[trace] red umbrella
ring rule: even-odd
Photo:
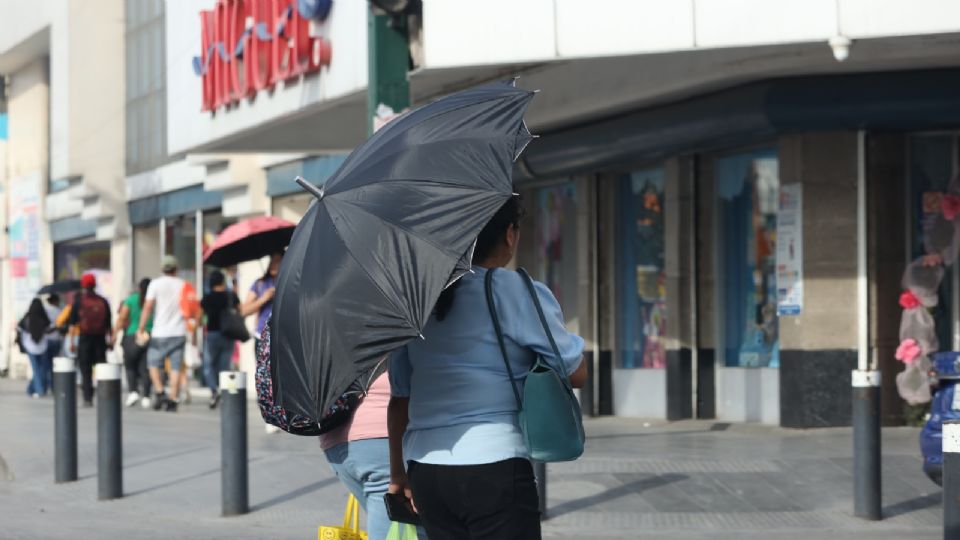
[[[260,258],[283,250],[289,243],[296,225],[286,220],[271,216],[263,216],[242,221],[232,225],[223,230],[214,243],[204,252],[204,263],[212,266],[225,267]]]

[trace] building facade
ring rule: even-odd
[[[488,1],[478,10],[439,0],[425,0],[411,35],[409,82],[415,105],[490,80],[518,76],[520,86],[541,90],[528,111],[529,128],[539,135],[518,162],[514,177],[529,209],[517,262],[549,285],[561,301],[570,328],[585,337],[593,381],[581,396],[589,413],[670,419],[703,418],[804,427],[843,425],[850,421],[850,372],[864,354],[883,371],[884,418],[898,423],[904,410],[895,390],[899,280],[905,264],[923,251],[935,202],[957,173],[959,113],[956,40],[960,10],[952,1],[765,0],[598,0],[587,5],[570,0]],[[162,253],[178,256],[183,276],[202,287],[207,273],[201,254],[225,226],[245,217],[270,214],[297,221],[311,200],[292,183],[296,175],[321,184],[366,135],[367,2],[334,1],[329,12],[310,11],[310,3],[225,0],[115,2],[123,24],[98,34],[121,44],[108,50],[58,30],[60,24],[106,24],[64,1],[50,1],[23,14],[8,32],[0,20],[0,72],[7,76],[8,135],[4,187],[8,223],[26,223],[28,234],[11,227],[3,258],[4,329],[15,319],[16,303],[42,281],[62,275],[60,261],[82,260],[85,267],[107,266],[118,298],[140,277],[157,274]],[[93,90],[69,58],[104,54],[109,94],[89,114],[108,121],[106,141],[91,141],[79,95]],[[953,275],[936,313],[941,349],[960,349],[960,272]],[[242,291],[264,270],[262,261],[233,268]],[[106,161],[86,162],[84,146],[101,145],[93,153],[121,148]],[[860,278],[869,282],[869,301],[859,306],[855,292]],[[867,188],[865,220],[858,218],[860,185]],[[860,225],[866,225],[866,242],[857,240]],[[18,239],[37,238],[32,251]],[[866,267],[856,256],[866,246]]]

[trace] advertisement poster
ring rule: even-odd
[[[33,296],[41,286],[40,249],[40,212],[42,177],[38,172],[13,179],[9,185],[8,217],[9,221],[9,251],[14,312],[18,318],[26,311]]]
[[[802,220],[802,184],[789,184],[780,187],[777,217],[776,268],[777,298],[777,312],[779,316],[797,316],[802,313],[803,301],[803,273],[802,269],[803,251]]]

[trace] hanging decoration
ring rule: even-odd
[[[945,272],[945,266],[952,265],[960,252],[960,182],[955,178],[950,184],[946,193],[938,194],[940,202],[931,205],[934,209],[939,208],[938,212],[925,223],[924,234],[924,249],[926,253],[906,266],[902,280],[903,291],[898,301],[903,310],[900,328],[900,343],[894,357],[905,364],[905,370],[896,376],[897,389],[901,397],[909,403],[915,405],[929,402],[931,398],[929,376],[932,366],[930,356],[939,349],[932,309],[938,305],[938,294]]]

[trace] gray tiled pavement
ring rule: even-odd
[[[612,418],[587,421],[589,437],[586,456],[575,462],[549,465],[549,519],[544,526],[546,539],[612,538],[734,539],[868,538],[872,539],[941,538],[940,491],[921,472],[915,428],[884,429],[884,522],[870,523],[851,517],[851,437],[848,429],[798,431],[758,426],[698,422],[662,423]],[[175,414],[131,409],[124,410],[125,499],[109,502],[96,502],[95,410],[80,409],[80,482],[54,486],[52,470],[52,400],[27,400],[20,381],[1,380],[0,385],[0,538],[231,538],[316,538],[316,524],[339,521],[346,494],[328,469],[315,440],[282,434],[265,435],[255,410],[251,408],[250,439],[251,515],[233,518],[219,518],[219,417],[198,401]]]

